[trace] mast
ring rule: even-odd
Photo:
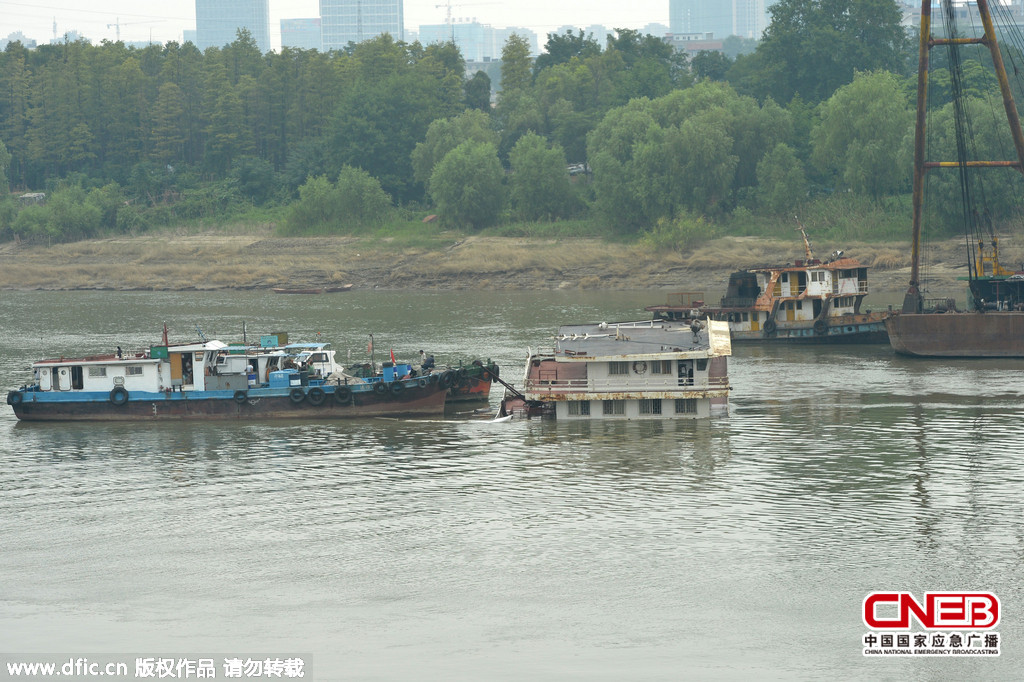
[[[1017,157],[1017,161],[964,161],[963,165],[970,167],[1012,167],[1024,173],[1024,136],[996,36],[987,0],[975,0],[984,31],[983,38],[932,39],[931,34],[931,0],[922,0],[919,47],[918,88],[915,135],[912,207],[913,211],[911,257],[911,276],[903,307],[903,313],[920,313],[923,309],[923,302],[919,287],[920,269],[920,242],[925,173],[929,168],[960,167],[961,162],[925,162],[926,126],[929,49],[936,45],[983,44],[990,50]]]
[[[920,313],[923,308],[923,302],[919,287],[920,263],[920,242],[925,170],[924,163],[926,138],[925,133],[927,106],[927,93],[930,43],[931,39],[931,0],[922,0],[919,45],[918,85],[917,100],[914,151],[912,209],[911,275],[902,310],[903,313]]]

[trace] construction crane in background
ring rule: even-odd
[[[121,26],[129,26],[141,24],[153,24],[164,20],[159,19],[142,22],[134,22],[126,23],[120,22],[119,17],[115,19],[115,23],[106,25],[106,29],[115,28],[116,42],[120,42],[120,30]]]
[[[452,15],[453,3],[449,0],[444,4],[435,5],[435,8],[446,8],[446,17],[445,21],[449,28],[450,40],[454,43],[454,23]],[[483,2],[479,3],[459,3],[453,6],[459,7],[502,4],[497,2]]]

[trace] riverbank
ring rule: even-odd
[[[688,253],[654,252],[648,247],[586,239],[546,240],[453,235],[452,241],[440,249],[402,248],[385,240],[375,245],[350,237],[282,238],[268,234],[226,235],[211,233],[199,235],[161,235],[104,239],[49,246],[9,242],[0,245],[0,290],[211,290],[324,287],[352,284],[354,288],[423,289],[451,290],[472,289],[505,290],[571,288],[619,290],[658,289],[720,292],[732,271],[740,268],[788,262],[804,256],[800,242],[727,236],[707,243]],[[823,258],[835,247],[872,268],[869,280],[875,290],[902,290],[909,278],[909,244],[901,243],[873,245],[852,243],[839,245],[818,244],[816,255]],[[936,290],[948,286],[963,287],[955,279],[966,274],[962,239],[927,245],[930,281]],[[1006,264],[1022,262],[1021,253],[1007,250],[1002,257]]]

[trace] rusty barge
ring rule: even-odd
[[[980,174],[1002,168],[1024,173],[1024,136],[999,46],[988,0],[977,0],[977,11],[985,34],[976,38],[960,37],[948,1],[942,2],[946,36],[933,36],[931,18],[932,0],[922,0],[913,178],[913,206],[910,280],[901,311],[886,321],[892,347],[899,354],[928,357],[1024,357],[1024,273],[1006,270],[999,262],[999,240],[995,235],[985,207],[976,205],[976,200],[984,195],[980,190]],[[1013,161],[987,161],[968,158],[968,150],[974,147],[959,70],[950,68],[958,145],[956,161],[925,161],[929,58],[930,47],[942,45],[950,49],[950,64],[959,64],[959,49],[971,44],[986,47],[994,66],[1016,157]],[[967,245],[968,283],[968,311],[959,312],[954,298],[925,299],[921,284],[921,241],[926,172],[937,168],[956,168],[960,174],[961,196]]]
[[[670,294],[666,304],[648,306],[644,309],[660,319],[686,321],[705,318],[727,323],[734,342],[784,342],[810,344],[846,343],[888,343],[885,324],[889,311],[875,312],[864,308],[864,300],[868,293],[867,266],[837,250],[824,261],[814,257],[809,240],[801,227],[806,257],[788,264],[746,269],[731,273],[725,294],[718,305],[706,305],[703,292],[685,292]]]

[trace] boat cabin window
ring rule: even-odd
[[[651,415],[658,415],[662,414],[662,403],[661,399],[641,399],[639,402],[639,410],[640,414]]]
[[[580,416],[586,416],[590,415],[590,401],[569,401],[567,404],[569,415]]]
[[[613,361],[609,363],[609,375],[627,375],[629,372],[629,363],[626,361]]]
[[[675,399],[675,414],[695,414],[697,411],[697,399]]]
[[[625,415],[625,402],[622,400],[603,400],[603,415]]]
[[[664,360],[662,361],[654,361],[650,363],[652,374],[672,374],[672,360]]]
[[[128,366],[125,368],[126,376],[139,376],[143,374],[143,366]]]
[[[105,377],[107,374],[106,367],[98,366],[90,366],[88,369],[88,376],[92,378],[93,377]]]
[[[707,358],[698,358],[696,361],[696,367],[697,371],[702,371],[702,372],[707,370],[708,362]]]
[[[811,282],[822,282],[826,281],[826,273],[823,271],[811,271],[810,276],[811,274]]]

